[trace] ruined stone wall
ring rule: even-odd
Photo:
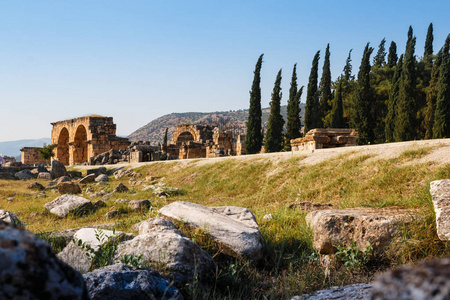
[[[21,153],[21,162],[24,164],[50,164],[50,159],[46,160],[41,157],[39,153],[36,149],[35,147],[24,147],[20,149]]]
[[[354,129],[328,128],[324,129],[319,128],[308,131],[304,137],[291,140],[291,147],[292,151],[309,150],[327,148],[342,147],[355,146],[359,136],[356,130]]]
[[[88,162],[90,158],[113,149],[117,150],[128,147],[130,143],[128,139],[122,138],[116,136],[116,126],[113,122],[113,118],[96,115],[92,115],[83,117],[51,123],[53,125],[52,134],[52,144],[56,144],[54,160],[55,159],[67,165],[72,165],[78,163]]]

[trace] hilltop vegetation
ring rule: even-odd
[[[178,113],[174,113],[162,116],[150,122],[129,135],[128,138],[132,141],[150,141],[153,146],[163,142],[163,140],[166,128],[168,128],[168,140],[170,141],[177,124],[187,123],[192,124],[203,124],[228,126],[241,132],[245,131],[245,126],[248,116],[248,110],[238,110],[236,111],[216,112],[206,113],[196,112]],[[270,108],[264,108],[262,111],[262,121],[266,126],[270,113]],[[281,106],[281,113],[286,119],[286,106]]]

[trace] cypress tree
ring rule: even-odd
[[[370,62],[370,56],[373,52],[373,48],[369,46],[367,42],[363,55],[360,67],[358,74],[355,109],[353,122],[359,134],[358,144],[369,144],[374,141],[373,122],[373,118],[371,114],[372,104],[374,97],[374,93],[370,83],[370,73],[371,69]]]
[[[433,135],[434,116],[436,105],[438,83],[440,72],[440,67],[442,60],[442,51],[438,51],[435,62],[432,68],[431,79],[429,84],[428,91],[426,97],[427,103],[424,120],[425,135],[424,138],[427,139],[432,139]]]
[[[386,55],[385,46],[386,39],[384,38],[383,38],[379,45],[378,51],[373,60],[373,66],[381,67],[385,65],[386,64],[385,59]]]
[[[346,63],[343,70],[344,74],[344,77],[346,81],[350,81],[348,80],[352,79],[352,76],[351,53],[353,49],[352,48],[349,52],[348,57],[346,61]]]
[[[392,41],[389,48],[388,60],[387,64],[390,68],[394,67],[397,63],[398,56],[397,55],[397,47],[395,42],[393,41]]]
[[[168,141],[168,128],[166,128],[164,137],[163,142],[164,149],[167,149]]]
[[[425,42],[424,51],[424,60],[426,65],[430,68],[431,68],[433,56],[433,42],[434,38],[433,33],[433,25],[431,22],[428,28],[427,34]]]
[[[270,113],[265,140],[265,152],[280,152],[283,148],[283,131],[284,121],[280,111],[281,102],[282,94],[281,90],[282,70],[280,69],[278,73],[275,81],[270,104]]]
[[[285,145],[284,149],[287,151],[291,150],[290,144],[290,140],[297,138],[301,136],[300,130],[301,126],[300,117],[300,99],[302,92],[303,86],[299,91],[297,87],[297,82],[296,63],[293,69],[289,93],[289,97],[287,107],[287,120],[285,138]]]
[[[448,35],[442,50],[442,61],[440,67],[440,71],[438,83],[438,90],[436,103],[436,107],[434,117],[433,134],[433,138],[450,138],[450,57],[449,53],[450,43],[450,35]]]
[[[260,152],[262,144],[263,139],[262,132],[262,124],[261,117],[262,119],[261,102],[260,73],[262,64],[263,54],[261,54],[256,64],[254,73],[254,77],[250,94],[250,101],[249,114],[248,119],[246,124],[247,132],[245,141],[246,153],[249,154],[254,154]]]
[[[324,63],[322,71],[322,75],[320,83],[320,108],[317,127],[321,128],[324,127],[324,121],[326,116],[330,113],[332,96],[331,89],[331,80],[330,61],[330,57],[329,44],[327,44],[324,60]]]
[[[403,53],[399,59],[395,69],[394,75],[391,82],[391,87],[389,93],[388,106],[388,110],[385,122],[385,136],[386,142],[394,142],[394,130],[396,114],[396,105],[398,98],[399,88],[401,76],[403,65]]]
[[[335,91],[336,95],[333,100],[331,124],[331,128],[343,128],[345,127],[345,123],[343,113],[343,109],[342,88],[342,80],[340,77],[338,80],[338,84]]]
[[[318,128],[320,124],[318,124],[320,106],[319,101],[319,96],[317,84],[318,82],[318,66],[320,55],[320,50],[315,55],[312,62],[312,66],[309,78],[306,100],[305,113],[305,118],[304,133],[306,134],[310,129]]]
[[[400,84],[399,95],[398,101],[396,107],[396,119],[394,133],[394,137],[395,141],[401,141],[412,140],[416,138],[416,115],[417,111],[416,104],[416,77],[415,68],[416,64],[414,55],[416,38],[414,37],[410,38],[411,28],[408,34],[408,41],[404,61]]]

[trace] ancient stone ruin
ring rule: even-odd
[[[54,160],[55,159],[67,165],[73,165],[79,163],[85,163],[95,156],[113,149],[117,150],[127,148],[130,144],[129,139],[116,136],[116,124],[113,123],[113,118],[96,115],[87,116],[51,123],[53,127],[51,138],[52,144],[56,144]]]
[[[326,148],[330,148],[351,146],[355,146],[359,136],[356,130],[354,129],[326,128],[328,129],[317,128],[309,131],[303,138],[299,138],[291,140],[291,147],[292,151],[310,150]]]
[[[36,148],[37,147],[24,147],[20,149],[21,153],[21,162],[24,164],[49,164],[50,160],[43,159],[40,155]]]
[[[182,124],[177,126],[172,138],[172,142],[166,148],[163,144],[163,152],[169,156],[181,159],[196,158],[206,158],[235,155],[241,155],[243,147],[240,141],[243,140],[241,136],[233,134],[232,132],[208,125],[202,125]]]

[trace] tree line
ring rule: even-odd
[[[356,128],[359,134],[358,145],[412,140],[450,137],[450,34],[437,54],[433,50],[433,23],[428,28],[423,54],[420,58],[416,53],[416,38],[410,25],[407,35],[405,52],[398,57],[396,44],[393,40],[386,51],[386,38],[382,39],[372,60],[373,49],[368,42],[364,49],[357,77],[352,74],[352,50],[350,50],[342,73],[334,82],[331,78],[330,63],[330,44],[326,47],[320,83],[318,78],[320,51],[315,54],[313,59],[307,87],[304,126],[304,133],[316,128]],[[300,98],[303,92],[303,87],[297,88],[297,64],[294,65],[291,79],[287,109],[286,131],[283,132],[285,121],[280,113],[282,69],[280,69],[276,77],[270,103],[270,115],[265,136],[261,125],[261,102],[260,75],[263,59],[263,53],[259,58],[255,67],[253,84],[250,93],[250,104],[245,143],[247,154],[258,153],[264,143],[265,152],[290,151],[290,140],[302,136],[300,114]]]

